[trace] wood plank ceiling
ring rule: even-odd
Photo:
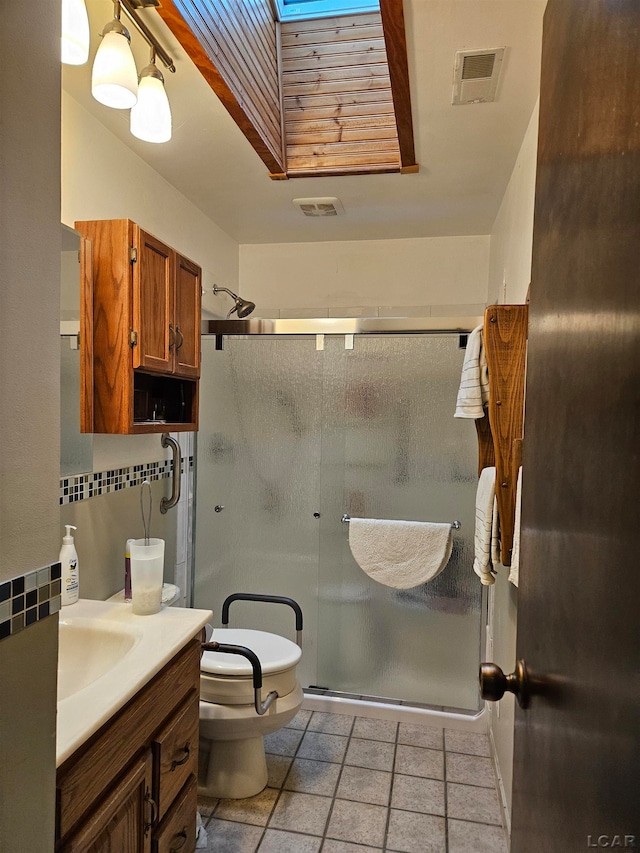
[[[284,23],[274,21],[269,0],[164,0],[158,11],[268,168],[272,179],[316,176],[416,171],[402,0],[381,0],[381,12]]]
[[[378,13],[344,17],[282,23],[281,31],[282,83],[287,169],[287,175],[329,174],[400,170],[400,159],[396,122],[381,17]]]

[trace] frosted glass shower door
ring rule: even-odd
[[[322,481],[319,598],[318,684],[333,691],[405,702],[476,710],[479,702],[477,683],[481,628],[481,587],[472,570],[475,492],[477,481],[477,444],[472,423],[452,418],[464,353],[457,334],[440,335],[356,336],[354,350],[345,350],[342,339],[329,339],[325,350],[322,436]],[[463,528],[454,534],[454,552],[443,573],[430,583],[410,590],[397,590],[375,583],[357,566],[348,546],[348,525],[340,523],[344,512],[354,517],[446,522],[460,519]]]
[[[356,336],[353,350],[345,350],[344,337],[325,337],[325,351],[316,351],[314,338],[225,338],[224,351],[216,351],[214,338],[204,337],[197,461],[196,547],[194,605],[213,609],[218,626],[222,601],[234,591],[292,596],[301,604],[305,618],[303,659],[299,669],[302,685],[324,687],[331,691],[408,703],[476,710],[479,702],[477,683],[481,630],[481,587],[472,570],[477,448],[473,424],[453,418],[463,356],[458,334],[440,335]],[[355,564],[348,545],[348,527],[340,522],[345,511],[352,516],[427,521],[461,521],[450,562],[436,581],[402,592],[375,583]],[[236,602],[231,609],[231,624],[271,631],[295,638],[293,615],[287,608]]]
[[[304,614],[304,657],[298,669],[303,686],[315,683],[319,528],[320,469],[320,443],[323,355],[310,339],[226,338],[223,351],[216,351],[214,338],[203,337],[203,361],[197,458],[196,547],[194,591],[195,606],[213,609],[217,627],[223,600],[234,591],[291,596],[300,603]],[[274,631],[295,640],[294,612],[284,606],[235,602],[230,611],[231,625]]]

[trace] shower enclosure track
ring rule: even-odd
[[[254,318],[221,320],[204,320],[201,325],[201,335],[342,335],[365,334],[377,335],[384,334],[436,334],[451,333],[466,334],[482,323],[483,317],[465,316],[463,317],[428,317],[424,318],[404,317],[377,317],[281,319]]]

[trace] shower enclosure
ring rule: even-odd
[[[482,588],[472,569],[477,447],[472,424],[452,418],[465,349],[459,333],[305,337],[225,336],[223,350],[217,349],[215,336],[204,336],[197,462],[196,539],[194,605],[213,609],[218,626],[223,598],[235,591],[292,596],[301,604],[305,619],[303,660],[299,668],[302,687],[411,705],[478,711],[477,679],[482,623]],[[344,512],[351,516],[443,522],[461,521],[449,564],[433,582],[406,591],[389,588],[372,581],[353,560],[348,544],[349,526],[340,522]],[[232,625],[272,631],[295,638],[293,619],[288,608],[241,602],[231,608]]]

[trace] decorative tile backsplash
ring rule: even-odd
[[[0,583],[0,640],[16,634],[33,624],[59,611],[61,606],[61,564],[57,562],[49,566],[34,570],[10,580]]]
[[[167,478],[172,474],[173,460],[160,460],[160,461],[130,466],[129,467],[65,477],[60,479],[60,506],[140,485],[145,479],[152,481]],[[183,471],[186,461],[193,468],[193,456],[182,458]]]

